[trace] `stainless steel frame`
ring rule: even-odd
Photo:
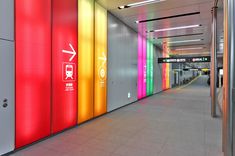
[[[224,31],[224,66],[223,64],[224,70],[224,79],[223,77],[224,83],[224,94],[223,113],[223,140],[224,146],[223,144],[224,155],[227,156],[233,156],[234,154],[233,150],[235,145],[233,145],[233,141],[235,136],[233,134],[235,122],[233,118],[235,113],[234,106],[234,98],[235,100],[234,91],[235,84],[234,81],[234,54],[235,46],[234,48],[235,42],[234,38],[235,36],[234,27],[235,9],[234,11],[235,4],[234,0],[224,0]]]
[[[212,32],[213,32],[212,39],[212,44],[211,61],[211,74],[210,78],[211,92],[211,115],[212,117],[216,117],[216,113],[217,99],[217,8],[215,5],[212,10],[213,15]]]

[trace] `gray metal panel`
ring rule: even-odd
[[[0,0],[0,25],[1,23],[0,30],[0,39],[12,40],[13,42],[14,38],[14,0]]]
[[[154,93],[157,93],[162,91],[162,68],[161,64],[158,64],[158,58],[162,57],[161,56],[161,50],[159,48],[155,47],[154,48]]]
[[[14,149],[15,131],[15,98],[14,94],[15,90],[15,77],[14,70],[15,72],[14,57],[14,42],[2,40],[0,40],[0,155],[11,151]]]
[[[108,111],[111,111],[125,105],[133,102],[137,100],[137,55],[138,39],[137,33],[125,25],[119,20],[111,14],[108,14]],[[128,94],[132,95],[128,98]]]

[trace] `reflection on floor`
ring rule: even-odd
[[[178,89],[173,89],[153,96],[136,103],[120,109],[83,125],[65,132],[54,137],[29,147],[11,155],[13,156],[222,156],[221,147],[221,118],[212,119],[210,115],[210,109],[209,88],[206,83],[206,79],[201,77],[192,84],[184,88]]]

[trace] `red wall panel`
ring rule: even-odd
[[[16,148],[18,148],[31,143],[39,139],[50,135],[51,115],[50,113],[51,109],[51,48],[51,2],[48,0],[15,0],[15,8],[16,26],[15,24],[16,34]]]
[[[53,1],[52,8],[53,8],[52,17],[52,81],[52,128],[52,132],[55,133],[69,127],[76,125],[77,121],[77,54],[75,56],[75,52],[77,53],[77,35],[78,23],[77,19],[78,14],[77,10],[77,0],[57,0]]]

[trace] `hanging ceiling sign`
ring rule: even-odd
[[[210,62],[211,59],[210,56],[205,56],[201,57],[185,57],[169,58],[158,58],[158,63],[199,63],[206,62]]]

